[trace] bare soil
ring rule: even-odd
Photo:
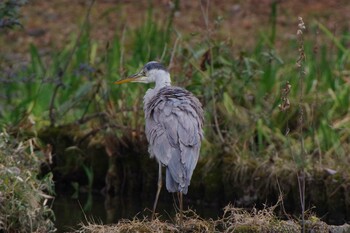
[[[279,0],[233,0],[227,1],[216,0],[200,1],[180,1],[180,6],[175,15],[174,24],[174,29],[184,35],[195,34],[200,35],[198,39],[208,31],[214,37],[219,37],[224,40],[231,40],[236,48],[247,49],[252,48],[259,33],[268,33],[271,17],[271,6],[275,1],[277,4],[277,46],[283,45],[285,40],[295,35],[298,15],[302,17],[307,26],[314,24],[315,20],[320,21],[336,34],[341,34],[344,30],[349,31],[350,27],[350,1],[346,0],[331,1],[327,0],[299,0],[295,1]],[[41,49],[43,53],[61,49],[78,31],[84,19],[89,2],[85,0],[63,0],[51,1],[31,0],[21,11],[23,16],[21,21],[24,28],[5,32],[0,37],[0,54],[10,54],[10,58],[25,59],[30,44],[32,43]],[[90,21],[92,38],[103,44],[112,39],[115,34],[120,35],[124,27],[130,29],[140,26],[145,20],[150,1],[142,0],[96,0],[91,13]],[[165,22],[174,4],[169,0],[160,0],[151,2],[154,15],[156,22]],[[206,12],[208,12],[208,26],[205,19]]]

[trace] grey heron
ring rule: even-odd
[[[156,195],[153,207],[152,219],[154,219],[157,204],[162,184],[162,166],[166,167],[166,187],[169,192],[177,192],[179,197],[180,217],[180,224],[182,224],[182,215],[183,205],[182,194],[187,194],[193,172],[198,161],[203,133],[202,129],[204,120],[202,106],[199,100],[190,92],[180,87],[171,86],[171,79],[168,70],[159,62],[152,61],[143,66],[140,72],[114,83],[119,84],[130,82],[147,83],[155,83],[155,87],[147,90],[143,100],[144,104],[145,122],[145,131],[149,146],[148,150],[151,157],[155,157],[159,164],[158,177],[158,183]]]

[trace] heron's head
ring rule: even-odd
[[[146,64],[141,70],[141,71],[126,78],[115,82],[115,84],[120,84],[130,82],[149,83],[154,82],[158,85],[164,84],[165,85],[169,85],[170,83],[170,75],[166,68],[160,63],[155,61],[151,61]]]

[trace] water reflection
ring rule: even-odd
[[[132,219],[136,215],[141,218],[144,216],[151,216],[151,208],[153,205],[153,200],[142,200],[139,196],[127,197],[121,197],[117,196],[113,197],[107,196],[106,197],[98,193],[93,194],[80,194],[78,198],[72,198],[71,195],[65,194],[59,194],[55,199],[52,205],[53,211],[55,212],[56,220],[55,222],[58,232],[63,232],[78,228],[80,223],[92,222],[104,224],[111,223],[115,223],[122,218]],[[173,198],[171,193],[162,192],[163,198],[159,200],[157,211],[161,214],[161,219],[166,219],[171,221],[175,214],[175,209],[173,203]],[[196,211],[202,218],[213,218],[215,219],[222,214],[220,206],[206,205],[199,203],[191,203],[188,199],[185,205]]]

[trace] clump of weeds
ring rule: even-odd
[[[48,200],[52,197],[46,193],[52,191],[53,183],[50,174],[40,180],[37,178],[41,161],[39,159],[40,156],[45,157],[41,150],[37,150],[36,145],[36,139],[30,139],[22,141],[18,141],[5,132],[0,133],[0,232],[54,232],[55,228],[53,222],[54,215],[48,204]]]

